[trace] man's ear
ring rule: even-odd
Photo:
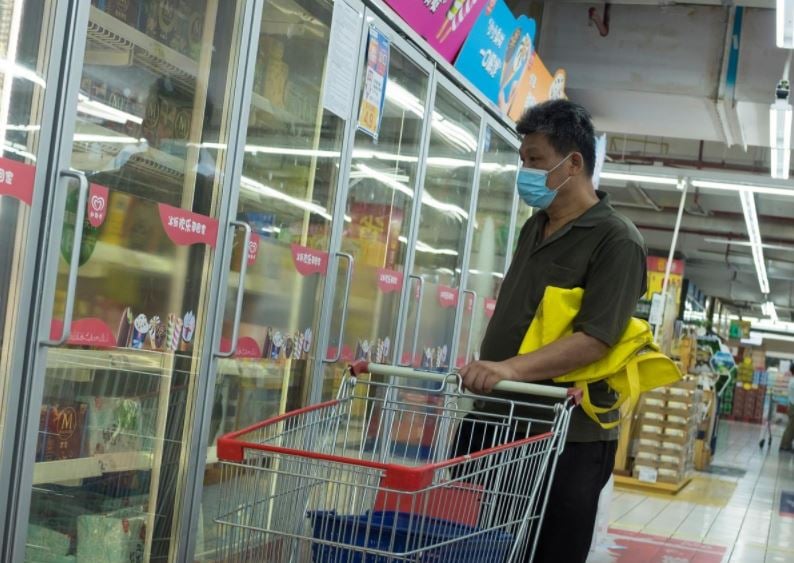
[[[570,171],[572,176],[576,176],[580,174],[585,170],[585,166],[584,159],[581,153],[575,151],[571,156],[569,160],[570,166]]]

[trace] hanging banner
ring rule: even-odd
[[[485,299],[484,306],[486,315],[489,319],[493,317],[496,305],[496,300],[492,299]]]
[[[15,160],[0,157],[0,196],[10,196],[21,201],[29,206],[32,204],[32,200],[35,174],[35,167]]]
[[[293,244],[291,247],[292,258],[297,271],[303,276],[307,276],[315,274],[325,274],[327,270],[328,260],[328,253],[304,246]]]
[[[649,256],[646,263],[648,272],[646,300],[651,300],[654,294],[661,294],[662,290],[667,262],[666,258],[654,256]],[[673,291],[676,297],[676,307],[680,306],[684,271],[684,261],[676,259],[672,262],[671,271],[668,283],[668,291]]]
[[[546,101],[556,99],[565,99],[566,72],[560,68],[553,76],[549,71],[538,55],[534,55],[531,60],[517,86],[506,112],[513,121],[518,121],[525,112],[533,106]]]
[[[218,233],[218,221],[212,218],[165,204],[158,204],[161,221],[166,234],[174,244],[186,246],[196,244],[205,244],[213,248],[216,246]]]
[[[452,308],[457,306],[458,298],[458,290],[448,286],[440,285],[438,288],[438,299],[439,305],[443,308]]]
[[[403,273],[383,268],[377,269],[377,284],[380,290],[384,293],[393,293],[401,290],[403,283]]]
[[[388,38],[373,26],[369,32],[366,73],[364,89],[359,113],[358,128],[377,140],[381,122],[388,74],[390,51],[390,43]]]
[[[525,16],[515,17],[503,0],[491,0],[485,7],[473,27],[455,63],[455,67],[487,97],[496,104],[506,113],[514,99],[519,85],[534,54],[533,43],[536,31],[535,21]]]
[[[454,61],[481,12],[489,0],[386,0],[387,4],[405,20],[408,25],[418,33],[440,54],[450,63]]]

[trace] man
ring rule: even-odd
[[[644,240],[634,225],[612,208],[606,194],[594,190],[592,179],[595,163],[595,135],[590,116],[584,108],[566,100],[552,100],[529,109],[516,126],[523,139],[519,152],[523,165],[516,186],[523,201],[539,210],[523,226],[513,262],[500,290],[498,301],[481,347],[481,359],[460,370],[464,384],[472,393],[489,394],[498,381],[545,382],[601,359],[618,342],[646,288],[646,250]],[[599,496],[613,469],[619,430],[605,430],[577,407],[572,414],[566,446],[558,461],[534,560],[538,562],[585,562],[591,544]],[[548,286],[585,289],[582,305],[574,324],[574,334],[526,355],[518,356],[519,347]],[[611,406],[617,398],[604,382],[590,386],[591,402],[598,406]],[[619,415],[614,412],[603,420],[615,420]]]

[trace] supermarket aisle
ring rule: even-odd
[[[651,562],[678,563],[688,562],[703,563],[721,562],[755,563],[794,561],[794,455],[777,453],[781,431],[779,427],[773,429],[774,438],[772,450],[759,450],[760,426],[738,423],[722,422],[718,455],[713,462],[711,474],[698,473],[692,484],[677,497],[667,497],[616,490],[612,501],[610,519],[610,535],[596,548],[588,563],[624,562],[629,563]]]

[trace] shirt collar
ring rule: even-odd
[[[597,204],[590,208],[583,214],[572,222],[572,226],[579,227],[593,227],[604,221],[615,212],[610,203],[608,194],[601,191],[596,191],[599,201]]]

